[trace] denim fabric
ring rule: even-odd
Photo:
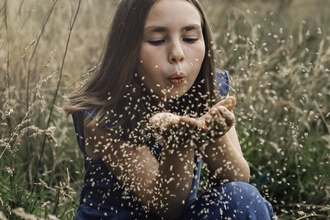
[[[78,209],[74,220],[161,220],[161,218],[157,216],[150,213],[149,214],[145,211],[140,210],[139,212],[134,211],[134,207],[130,207],[133,211],[128,210],[127,207],[123,208],[119,207],[116,207],[116,210],[99,210],[89,206],[89,205],[85,204],[81,204]]]
[[[231,182],[211,189],[199,197],[191,201],[187,206],[181,218],[181,220],[241,220],[273,220],[274,218],[272,207],[269,202],[264,199],[256,188],[248,183],[240,182]],[[111,211],[113,212],[98,210],[92,208],[85,204],[82,204],[79,208],[75,219],[84,220],[94,219],[103,220],[143,220],[160,220],[161,218],[155,215],[149,214],[146,212],[140,212],[138,215],[135,211],[130,212],[122,208]],[[133,211],[135,208],[131,207]]]
[[[273,209],[270,203],[264,199],[256,188],[248,183],[240,182],[233,182],[215,187],[205,193],[188,204],[183,215],[182,220],[200,220],[204,219],[213,220],[231,220],[235,219],[240,220],[269,220],[274,219]]]

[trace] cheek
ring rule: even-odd
[[[149,72],[153,72],[159,68],[160,67],[160,63],[157,61],[159,60],[157,56],[158,54],[153,52],[149,50],[142,50],[141,53],[144,54],[139,56],[139,61],[137,66],[137,70],[141,70],[143,71],[142,74],[148,74]]]
[[[197,65],[195,66],[201,68],[203,62],[205,58],[205,54],[204,50],[200,50],[200,52],[198,52],[194,58],[194,63]]]
[[[150,62],[154,62],[152,61],[158,58],[155,57],[159,56],[160,51],[154,47],[145,44],[144,43],[140,49],[139,57],[141,61],[142,59],[145,64],[146,61]]]
[[[205,57],[205,46],[202,42],[201,45],[193,52],[195,52],[194,54],[194,58],[193,58],[195,62],[196,63],[201,65]]]
[[[201,45],[200,53],[199,53],[201,57],[200,61],[203,62],[203,61],[205,57],[205,47],[204,42],[202,46]]]
[[[160,79],[159,78],[159,74],[156,73],[158,72],[154,70],[158,69],[152,64],[151,63],[149,58],[146,62],[146,60],[142,60],[143,62],[138,64],[137,71],[139,77],[142,82],[149,88],[156,88],[156,85],[161,83]]]

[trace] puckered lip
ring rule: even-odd
[[[169,77],[168,76],[168,81],[173,85],[179,85],[183,84],[186,80],[186,75],[182,72],[176,72],[173,74]]]
[[[173,73],[170,77],[167,78],[170,79],[179,79],[186,78],[186,75],[182,72],[177,72]]]

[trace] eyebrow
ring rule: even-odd
[[[144,28],[144,31],[147,32],[158,32],[160,33],[168,31],[168,28],[161,26],[148,26]],[[189,25],[182,28],[181,31],[182,32],[194,30],[196,30],[200,31],[201,29],[201,25],[195,24],[191,24],[193,25]]]

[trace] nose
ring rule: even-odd
[[[169,53],[169,62],[172,63],[179,63],[184,61],[185,57],[184,52],[182,47],[181,42],[172,42],[174,43],[170,44]]]

